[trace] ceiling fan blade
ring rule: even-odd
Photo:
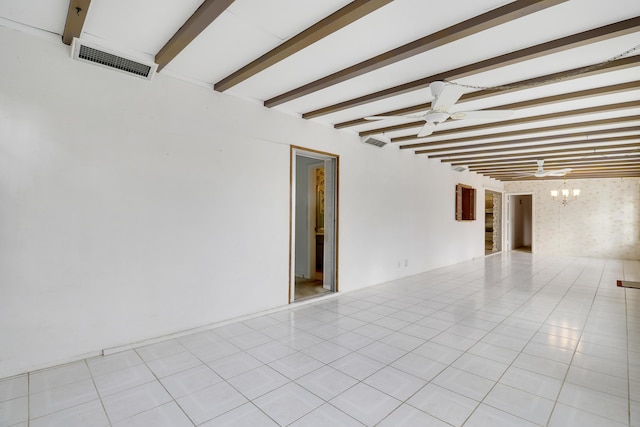
[[[439,94],[436,98],[432,103],[432,109],[441,109],[446,110],[457,102],[460,98],[464,92],[464,88],[461,86],[449,84],[445,84],[442,88]]]
[[[435,125],[431,123],[427,122],[424,125],[417,135],[419,137],[424,137],[432,134],[433,133],[435,129]]]
[[[451,118],[458,120],[464,119],[475,120],[499,120],[508,118],[514,114],[514,111],[510,110],[477,110],[479,111],[474,111],[458,112],[451,114]]]

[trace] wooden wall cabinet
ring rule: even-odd
[[[455,217],[457,221],[468,221],[476,219],[476,190],[470,186],[462,184],[456,184],[456,204]]]

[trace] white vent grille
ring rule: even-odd
[[[390,142],[387,138],[375,137],[364,137],[363,139],[362,137],[362,142],[379,147],[383,147],[389,143]]]
[[[73,58],[80,61],[89,62],[93,64],[112,69],[142,78],[147,80],[151,80],[157,67],[157,64],[147,64],[121,56],[113,52],[110,52],[100,47],[88,45],[78,39],[74,39],[72,46],[72,50]]]

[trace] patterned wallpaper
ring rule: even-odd
[[[548,180],[513,182],[505,183],[505,193],[533,193],[533,221],[534,225],[533,248],[535,253],[546,254],[640,260],[640,178],[617,179],[597,179],[567,180],[568,185],[581,190],[580,197],[564,206],[550,197],[550,190],[559,188],[562,184],[562,180]]]

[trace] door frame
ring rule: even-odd
[[[531,196],[531,253],[534,254],[535,238],[535,230],[536,226],[535,221],[535,200],[533,192],[514,192],[510,193],[504,193],[505,199],[503,206],[504,211],[503,216],[506,220],[504,226],[506,227],[505,238],[506,249],[502,249],[508,251],[513,251],[513,238],[511,224],[514,218],[511,217],[511,196]]]
[[[333,199],[333,216],[330,221],[329,227],[327,227],[327,217],[325,217],[325,236],[327,232],[331,233],[333,242],[333,247],[329,249],[333,254],[332,261],[333,267],[331,272],[323,271],[323,284],[328,274],[332,288],[332,292],[338,292],[339,288],[338,277],[338,250],[339,246],[338,242],[339,230],[338,226],[339,210],[339,156],[335,154],[307,148],[299,146],[290,145],[290,198],[289,203],[290,221],[289,232],[290,230],[289,249],[289,266],[288,303],[293,303],[295,295],[295,246],[296,230],[295,232],[296,218],[295,208],[296,204],[296,157],[300,156],[312,158],[325,161],[333,161],[334,171],[334,180],[327,180],[325,175],[325,187],[329,181],[333,190],[333,197],[327,197],[325,189],[325,198]],[[304,218],[303,221],[307,222],[308,218]],[[327,247],[325,237],[325,248]]]
[[[495,255],[501,253],[505,251],[506,238],[506,234],[505,232],[506,228],[505,224],[506,220],[504,213],[505,213],[505,207],[507,195],[504,190],[502,190],[490,187],[484,187],[484,197],[486,198],[487,191],[495,193],[499,193],[501,197],[501,212],[500,225],[500,251],[486,255],[484,256],[490,256]],[[483,219],[484,220],[486,216],[485,212]],[[484,202],[486,206],[486,200]],[[483,236],[484,239],[484,233]]]

